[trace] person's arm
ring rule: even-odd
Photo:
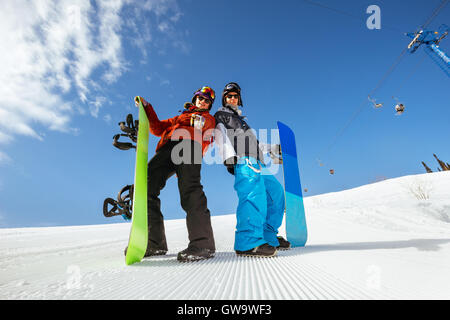
[[[234,166],[237,162],[238,158],[232,143],[228,137],[226,128],[222,121],[220,116],[215,116],[216,121],[215,140],[217,146],[223,161],[223,163],[227,168],[228,171],[232,174],[234,174]]]
[[[158,137],[162,135],[166,129],[172,125],[175,118],[172,118],[164,120],[159,120],[151,104],[141,97],[141,100],[148,119],[149,121],[149,127],[150,131],[153,135],[158,136]]]

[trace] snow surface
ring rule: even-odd
[[[10,229],[0,229],[0,299],[241,299],[450,299],[450,172],[439,172],[392,179],[340,192],[305,198],[309,237],[307,246],[279,252],[276,257],[263,259],[236,256],[233,250],[235,215],[217,216],[212,217],[217,249],[216,258],[196,263],[178,263],[175,254],[187,246],[187,233],[184,219],[165,221],[169,251],[167,256],[148,258],[132,266],[125,266],[123,250],[128,240],[130,223],[86,226]],[[417,199],[419,193],[428,197],[425,201]],[[279,233],[285,235],[283,225]]]

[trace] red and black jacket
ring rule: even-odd
[[[157,151],[173,137],[176,140],[185,139],[187,138],[199,142],[202,146],[202,153],[205,154],[209,146],[213,141],[213,133],[216,123],[215,118],[211,115],[207,109],[198,109],[192,104],[188,104],[188,108],[180,115],[164,120],[159,120],[151,104],[142,99],[143,104],[149,123],[149,128],[151,133],[156,136],[161,137],[161,139],[157,145],[156,150]],[[192,116],[197,114],[200,115],[206,120],[200,134],[200,132],[192,126]]]

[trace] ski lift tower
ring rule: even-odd
[[[438,66],[450,77],[450,58],[439,48],[439,44],[441,40],[445,38],[449,32],[449,27],[444,24],[440,26],[439,31],[431,31],[423,29],[415,33],[406,33],[407,36],[413,39],[408,46],[408,50],[412,53],[416,52],[417,50],[422,44],[425,45],[426,50],[425,51]]]

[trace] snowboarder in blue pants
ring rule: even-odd
[[[277,249],[290,249],[290,243],[278,235],[278,229],[281,225],[284,213],[285,203],[284,189],[275,177],[269,172],[264,163],[264,151],[279,149],[279,145],[269,146],[260,144],[256,137],[242,116],[241,111],[238,107],[242,106],[241,89],[237,83],[232,83],[227,84],[222,94],[222,101],[223,107],[218,110],[215,115],[216,123],[216,142],[228,171],[235,176],[234,188],[239,198],[239,202],[236,214],[237,220],[234,249],[238,255],[249,256],[271,257],[276,254]]]

